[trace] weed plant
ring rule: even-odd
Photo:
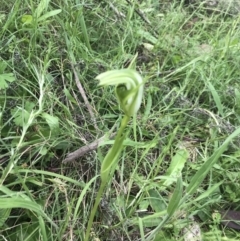
[[[187,235],[193,232],[194,226],[201,231],[201,240],[239,240],[240,236],[236,229],[223,226],[223,210],[240,211],[239,203],[240,197],[239,180],[240,110],[239,57],[240,45],[239,18],[220,13],[205,12],[201,7],[191,8],[183,1],[165,1],[149,0],[145,1],[49,0],[10,0],[1,2],[0,21],[0,211],[0,240],[16,241],[37,240],[50,241],[61,240],[84,240],[89,219],[101,181],[99,176],[104,159],[114,142],[111,136],[120,124],[122,111],[115,97],[114,87],[99,88],[96,76],[106,71],[127,68],[136,55],[136,69],[145,80],[143,100],[135,118],[130,118],[124,132],[129,133],[122,143],[124,147],[112,174],[112,180],[105,188],[94,217],[89,240],[141,240],[145,241],[172,240],[187,240]],[[62,163],[68,154],[102,137],[106,136],[98,148],[67,164]],[[77,78],[81,84],[86,97],[78,91]]]

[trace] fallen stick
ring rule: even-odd
[[[81,147],[75,151],[67,154],[66,158],[61,162],[64,164],[65,164],[75,160],[79,158],[80,157],[84,156],[87,153],[96,150],[101,143],[106,139],[107,135],[106,135],[102,137],[89,144],[82,147]],[[114,137],[116,133],[112,133],[109,137],[110,139]]]
[[[90,104],[87,98],[83,87],[80,81],[77,73],[75,69],[73,64],[71,64],[71,65],[74,75],[76,83],[76,84],[83,99],[86,106],[91,117],[92,118],[95,129],[98,130],[98,128],[96,124],[96,119],[93,113],[93,108]]]

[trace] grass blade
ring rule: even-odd
[[[44,21],[49,18],[54,16],[55,15],[59,14],[59,12],[60,14],[62,10],[60,9],[55,9],[57,10],[53,10],[49,12],[48,12],[37,19],[38,22]]]
[[[200,185],[212,167],[218,160],[223,153],[227,148],[229,143],[236,137],[240,134],[240,128],[239,128],[233,132],[224,142],[212,155],[202,166],[193,177],[190,182],[190,183],[187,188],[187,194],[190,195],[194,193]]]
[[[179,177],[179,173],[181,173],[187,160],[189,156],[189,152],[185,149],[181,149],[177,151],[177,152],[173,157],[170,165],[165,175],[165,176],[169,177],[168,179],[164,181],[161,185],[162,185],[162,189],[166,189],[165,188],[170,186],[175,180],[174,180],[178,175]]]
[[[180,202],[182,197],[183,191],[183,184],[182,179],[180,176],[177,181],[177,184],[170,201],[167,209],[167,212],[170,217],[173,215],[178,208]]]
[[[38,215],[43,217],[47,219],[54,227],[58,228],[56,224],[45,214],[41,206],[36,203],[33,202],[24,198],[18,197],[13,197],[9,198],[4,198],[0,199],[0,205],[1,209],[8,209],[17,208],[21,208],[33,211],[37,213]]]
[[[220,97],[217,92],[213,85],[209,82],[208,85],[209,90],[210,90],[213,97],[215,103],[218,109],[219,114],[223,117],[224,116],[223,109],[223,105],[222,105]]]

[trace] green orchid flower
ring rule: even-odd
[[[105,86],[114,85],[116,86],[115,93],[116,91],[116,96],[120,105],[121,108],[128,117],[130,117],[136,114],[140,107],[143,96],[143,80],[139,73],[136,71],[132,69],[123,69],[121,70],[116,70],[108,71],[97,76],[96,78],[100,81],[99,85],[101,86]]]
[[[85,236],[84,241],[89,241],[91,228],[93,223],[94,218],[103,193],[105,188],[112,178],[120,157],[122,151],[124,147],[123,142],[127,136],[127,133],[124,133],[125,128],[129,122],[130,118],[136,114],[140,107],[143,96],[143,82],[142,78],[137,71],[129,68],[129,69],[116,70],[108,71],[97,76],[96,79],[100,80],[99,85],[102,86],[107,86],[112,85],[116,86],[115,91],[119,104],[125,114],[121,121],[120,127],[118,131],[113,145],[104,159],[101,166],[101,171],[100,175],[101,179],[101,184],[98,191],[93,208],[92,208]],[[137,54],[132,62],[131,66],[134,62],[137,56]]]

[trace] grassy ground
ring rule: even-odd
[[[96,1],[63,0],[57,1],[10,0],[1,2],[0,23],[0,131],[1,135],[0,156],[1,170],[0,197],[0,240],[45,240],[84,240],[84,234],[99,184],[100,165],[109,148],[106,141],[100,148],[66,164],[61,164],[67,154],[98,139],[108,133],[119,123],[120,111],[112,88],[99,88],[95,77],[106,70],[126,68],[137,52],[137,69],[146,80],[144,99],[137,117],[137,123],[129,123],[129,136],[113,180],[105,192],[98,210],[92,230],[92,240],[195,240],[189,235],[201,228],[201,240],[240,240],[240,235],[235,229],[221,227],[222,218],[220,213],[224,210],[240,210],[239,137],[227,139],[234,131],[238,131],[240,116],[239,52],[240,46],[239,18],[215,13],[205,13],[203,9],[190,8],[179,1]],[[166,219],[166,211],[176,186],[176,177],[181,174],[183,182],[183,194],[186,198],[170,218]],[[193,193],[187,192],[187,187],[200,167],[206,167],[206,176]],[[77,86],[78,78],[83,87],[87,102]],[[230,140],[226,149],[224,140]],[[202,166],[209,161],[213,160],[210,165]]]

